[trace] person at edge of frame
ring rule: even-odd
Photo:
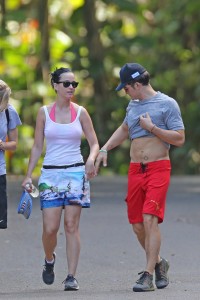
[[[7,199],[7,187],[6,170],[5,151],[15,151],[17,147],[18,141],[18,130],[17,126],[21,125],[22,123],[18,114],[14,107],[9,103],[9,99],[11,94],[11,90],[7,83],[0,79],[0,139],[0,229],[6,229],[8,226],[8,214],[7,210],[8,206]]]
[[[64,226],[66,241],[66,252],[68,271],[66,279],[63,282],[65,291],[77,291],[79,288],[78,282],[75,277],[80,253],[80,240],[79,225],[82,208],[90,208],[90,185],[89,180],[93,178],[96,174],[94,163],[99,150],[99,145],[93,125],[92,121],[86,109],[74,102],[74,94],[79,83],[75,80],[75,76],[71,69],[62,67],[51,73],[51,84],[56,93],[56,97],[55,102],[40,108],[38,114],[36,123],[34,144],[31,153],[27,173],[22,185],[23,188],[29,187],[28,191],[31,191],[32,183],[32,173],[42,153],[44,142],[46,139],[46,151],[38,183],[43,222],[43,230],[42,239],[45,256],[45,261],[42,276],[44,283],[48,285],[53,284],[55,277],[54,267],[56,259],[55,249],[57,244],[57,234],[60,227],[62,213],[64,210]],[[89,145],[89,154],[85,164],[81,152],[81,141],[83,133]]]
[[[100,165],[107,166],[107,152],[121,144],[129,136],[131,141],[130,152],[130,162],[128,174],[128,182],[126,202],[128,218],[135,234],[146,255],[146,264],[143,271],[138,274],[140,276],[133,288],[133,292],[141,292],[154,291],[153,275],[155,270],[155,284],[158,289],[165,288],[169,283],[168,271],[169,267],[169,261],[160,256],[161,238],[159,223],[163,223],[166,201],[166,197],[170,181],[171,166],[169,154],[170,144],[181,148],[185,141],[185,134],[183,121],[178,103],[172,98],[159,91],[155,91],[150,83],[150,76],[147,70],[141,65],[137,63],[127,63],[120,69],[120,77],[121,83],[117,86],[116,91],[123,89],[131,99],[127,108],[125,119],[101,149],[96,160],[96,170],[98,173]]]

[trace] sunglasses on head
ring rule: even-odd
[[[76,88],[78,86],[79,82],[71,81],[73,82],[66,81],[62,81],[64,82],[56,82],[59,83],[63,83],[63,87],[67,88],[67,86],[68,88],[71,84],[73,88]]]

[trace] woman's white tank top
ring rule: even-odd
[[[55,166],[68,165],[73,164],[79,162],[83,162],[83,158],[80,150],[82,134],[83,134],[82,127],[79,119],[82,107],[80,105],[79,107],[76,118],[72,123],[66,124],[62,124],[52,121],[50,117],[46,106],[43,106],[46,118],[44,131],[44,135],[46,140],[46,152],[43,164],[46,165],[57,165]]]

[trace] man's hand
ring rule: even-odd
[[[152,122],[152,121],[148,112],[144,115],[141,115],[140,118],[140,125],[142,128],[151,132],[152,129],[154,125]]]
[[[99,171],[100,165],[102,161],[104,167],[108,166],[107,165],[107,151],[102,149],[101,149],[96,159],[95,165],[96,173],[100,172]]]

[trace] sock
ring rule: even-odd
[[[54,259],[50,261],[49,261],[45,259],[48,264],[53,264],[54,263]]]

